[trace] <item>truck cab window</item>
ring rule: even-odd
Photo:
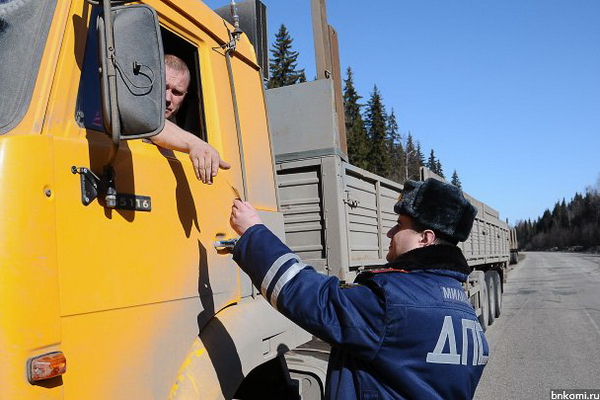
[[[0,4],[0,53],[2,57],[0,64],[0,134],[5,133],[17,125],[24,116],[30,102],[46,40],[56,3],[56,0],[26,2],[13,0],[2,0]]]
[[[171,119],[180,127],[206,141],[206,132],[201,89],[198,51],[196,47],[166,29],[161,28],[165,54],[171,54],[182,60],[189,70],[190,76],[189,86],[175,118]],[[75,116],[79,125],[85,128],[100,131],[104,131],[102,115],[98,57],[97,52],[96,18],[99,8],[95,7],[90,22],[80,82]]]
[[[165,54],[169,54],[175,56],[184,62],[190,73],[190,81],[188,89],[184,99],[174,121],[178,125],[183,129],[197,136],[206,141],[206,128],[201,85],[198,51],[197,47],[178,36],[165,28],[161,28],[163,43]]]

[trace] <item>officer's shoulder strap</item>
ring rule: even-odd
[[[395,273],[408,274],[409,271],[401,269],[388,268],[379,269],[366,271],[364,271],[358,275],[355,281],[357,283],[363,283],[377,276],[390,273]]]
[[[409,271],[403,269],[387,268],[382,268],[384,269],[380,269],[368,271],[369,272],[375,274],[390,273],[394,272],[403,273],[409,273]]]

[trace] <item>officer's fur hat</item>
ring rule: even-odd
[[[459,188],[429,177],[426,181],[420,182],[410,180],[405,182],[403,191],[394,208],[395,213],[411,216],[419,224],[442,235],[438,235],[456,243],[465,241],[471,230],[477,210],[471,203],[467,201]]]

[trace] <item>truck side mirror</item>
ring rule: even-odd
[[[101,90],[103,117],[106,132],[113,137],[113,143],[118,144],[119,140],[150,137],[160,132],[165,125],[165,73],[163,48],[157,14],[151,7],[144,5],[135,5],[111,7],[110,2],[105,3],[104,12],[100,14],[98,22],[99,52],[101,71]],[[107,10],[112,14],[112,19],[106,20]]]

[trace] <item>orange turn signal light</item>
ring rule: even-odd
[[[56,377],[66,373],[66,359],[62,352],[58,352],[54,352],[48,353],[32,358],[28,360],[28,378],[30,383],[31,383]]]

